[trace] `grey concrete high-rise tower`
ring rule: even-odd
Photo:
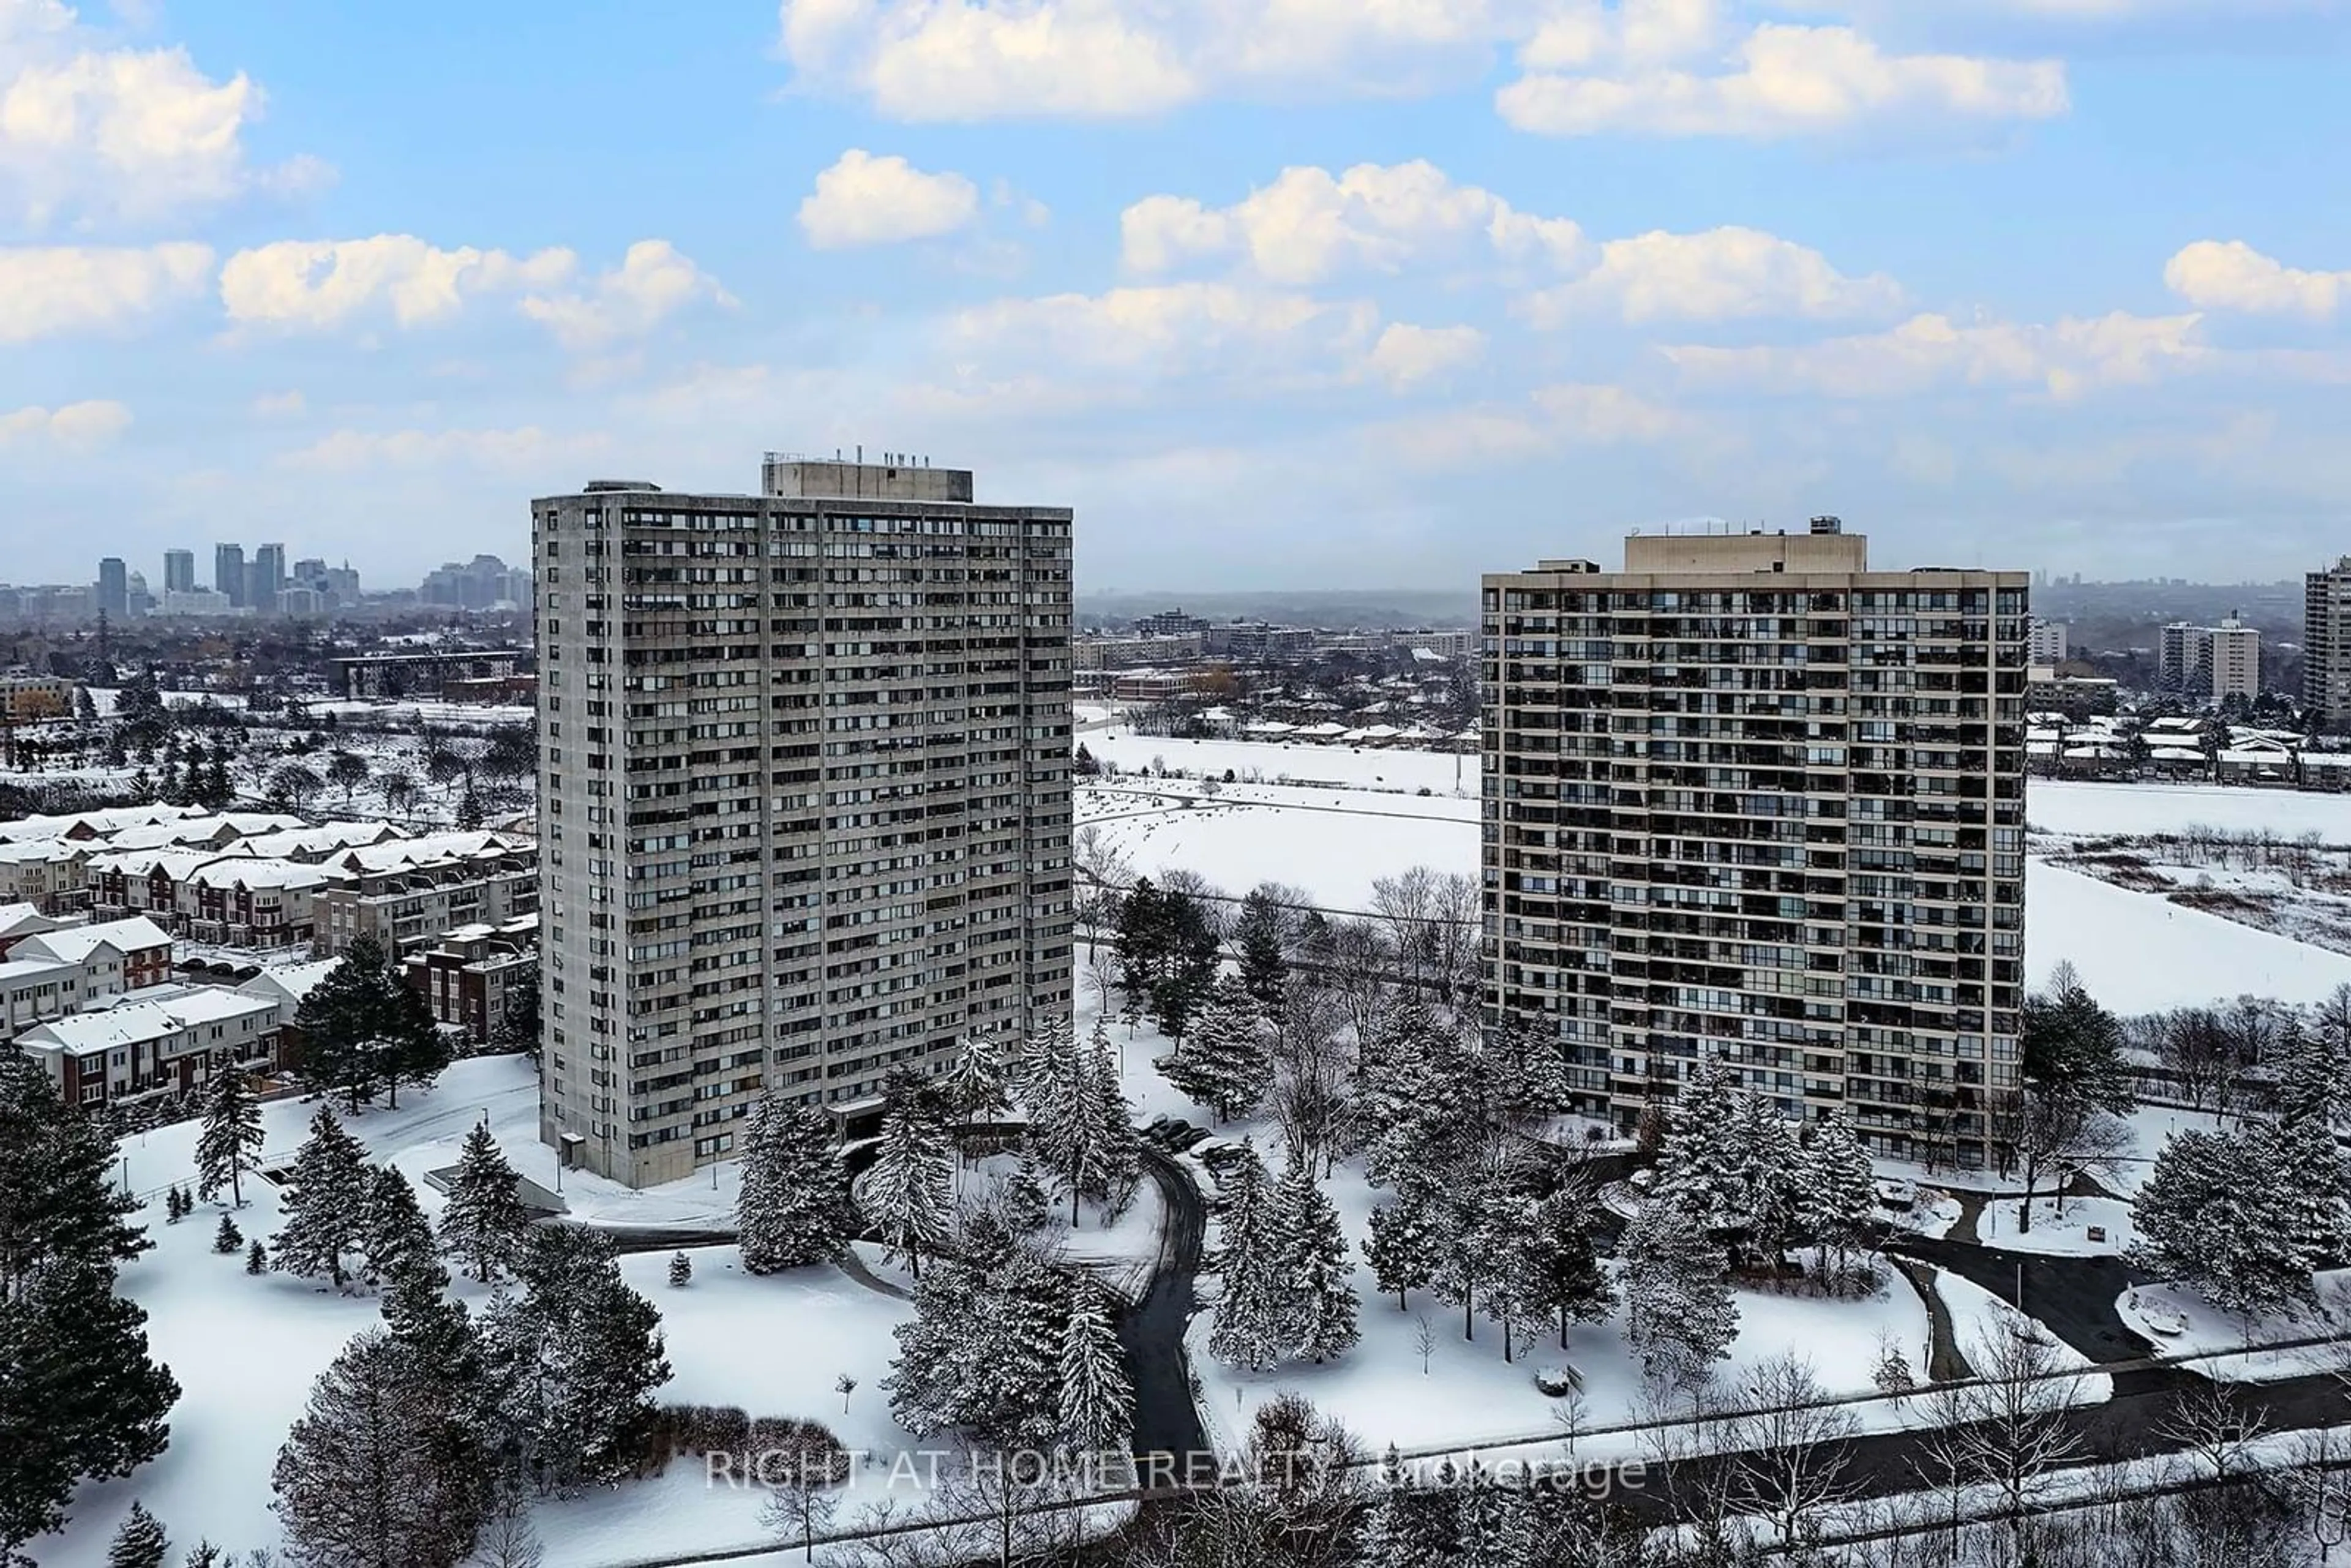
[[[1844,1108],[1873,1153],[1979,1165],[1996,1139],[1992,1119],[2017,1086],[2024,950],[2023,789],[2028,576],[2022,572],[1870,570],[1865,539],[1822,517],[1808,533],[1635,536],[1621,572],[1567,559],[1484,579],[1483,854],[1488,1025],[1524,1046],[1559,1051],[1580,1109],[1630,1129],[1706,1055],[1728,1058],[1747,1087],[1805,1120]]]
[[[972,475],[907,461],[812,461],[768,455],[758,496],[684,494],[622,480],[532,502],[541,697],[542,1136],[572,1163],[642,1186],[735,1155],[744,1116],[765,1087],[853,1114],[897,1068],[936,1071],[973,1031],[1022,1032],[1070,1016],[1073,984],[1071,848],[1071,511],[974,504]]]

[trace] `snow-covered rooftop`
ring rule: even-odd
[[[115,1004],[95,1011],[73,1015],[36,1027],[20,1038],[28,1045],[48,1044],[72,1054],[88,1054],[175,1033],[183,1029],[266,1014],[275,1016],[282,1004],[274,998],[215,987],[163,987],[169,995],[151,997],[132,992]]]
[[[109,946],[122,953],[170,946],[171,936],[145,916],[140,915],[119,920],[65,927],[28,937],[14,949],[20,957],[45,957],[66,963],[82,963],[101,946]]]

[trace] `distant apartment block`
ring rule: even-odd
[[[1133,625],[1137,636],[1150,638],[1203,638],[1208,630],[1209,622],[1203,618],[1189,614],[1177,608],[1141,617]]]
[[[2016,1087],[2024,949],[2023,810],[2028,577],[2022,572],[1871,570],[1865,539],[1823,517],[1805,535],[1634,536],[1621,572],[1571,559],[1484,578],[1484,862],[1488,1024],[1558,1048],[1582,1109],[1629,1130],[1707,1054],[1727,1057],[1750,1089],[1806,1121],[1845,1108],[1875,1154],[1982,1163],[1993,1138],[1990,1098]]]
[[[2232,615],[2213,627],[2175,622],[2161,628],[2158,639],[2158,685],[2162,689],[2199,704],[2218,703],[2234,695],[2250,699],[2260,693],[2259,631]]]
[[[356,699],[402,698],[435,700],[465,695],[469,687],[483,683],[506,683],[513,681],[529,655],[517,649],[452,648],[375,653],[340,658],[334,662],[345,695]]]
[[[72,713],[78,690],[77,683],[63,678],[18,673],[0,675],[0,724],[11,725],[66,716]]]
[[[2336,732],[2351,729],[2351,556],[2344,556],[2330,567],[2306,574],[2304,629],[2304,704],[2316,712],[2321,727]]]
[[[2065,622],[2035,619],[2031,623],[2028,638],[2028,656],[2031,666],[2041,668],[2053,668],[2065,663],[2069,656],[2070,626]]]
[[[570,1159],[633,1186],[673,1180],[734,1152],[743,1119],[766,1088],[843,1111],[868,1104],[893,1069],[936,1072],[974,1032],[1008,1039],[1071,1016],[1071,513],[1065,508],[976,503],[972,474],[893,456],[873,463],[768,456],[758,495],[680,494],[622,480],[533,502],[541,697],[545,1034],[541,1135]]]

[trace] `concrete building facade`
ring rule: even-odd
[[[2158,646],[2158,683],[2162,689],[2199,704],[2221,702],[2233,695],[2252,699],[2260,690],[2259,632],[2232,614],[2216,626],[2205,627],[2184,622],[2169,623],[2160,629]]]
[[[1483,862],[1488,1026],[1556,1045],[1582,1109],[1630,1129],[1705,1056],[1727,1056],[1749,1088],[1807,1121],[1844,1107],[1873,1152],[1976,1165],[1988,1157],[1990,1099],[2016,1087],[2023,956],[2023,788],[2028,576],[2022,572],[1869,570],[1865,539],[1824,517],[1807,534],[1633,537],[1620,573],[1569,559],[1484,579]]]
[[[868,1102],[893,1069],[936,1071],[973,1031],[1023,1032],[1070,1016],[1072,986],[1071,873],[1071,511],[974,504],[972,474],[906,462],[820,462],[768,455],[758,496],[682,495],[620,480],[532,503],[540,675],[543,1019],[542,1136],[575,1162],[635,1186],[668,1181],[734,1153],[741,1122],[765,1087],[840,1109]]]
[[[2303,646],[2304,661],[2303,701],[2318,714],[2321,727],[2336,733],[2351,728],[2351,556],[2343,556],[2329,567],[2306,574]]]

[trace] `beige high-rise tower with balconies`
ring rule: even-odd
[[[1974,1164],[1987,1158],[1999,1092],[2016,1086],[2023,963],[2023,710],[2028,632],[2027,574],[1942,569],[1870,570],[1865,539],[1824,517],[1804,533],[1679,533],[1630,538],[1620,573],[1573,559],[1484,578],[1483,860],[1489,1028],[1557,1045],[1580,1108],[1629,1129],[1705,1054],[1729,1057],[1748,1086],[1809,1121],[1844,1106],[1873,1152]]]
[[[624,480],[532,502],[541,690],[542,1135],[573,1163],[642,1186],[734,1155],[742,1119],[766,1086],[847,1112],[871,1098],[893,1068],[935,1071],[972,1031],[1025,1032],[1071,1013],[1071,511],[974,504],[972,474],[897,457],[872,464],[768,455],[759,496],[682,495]]]

